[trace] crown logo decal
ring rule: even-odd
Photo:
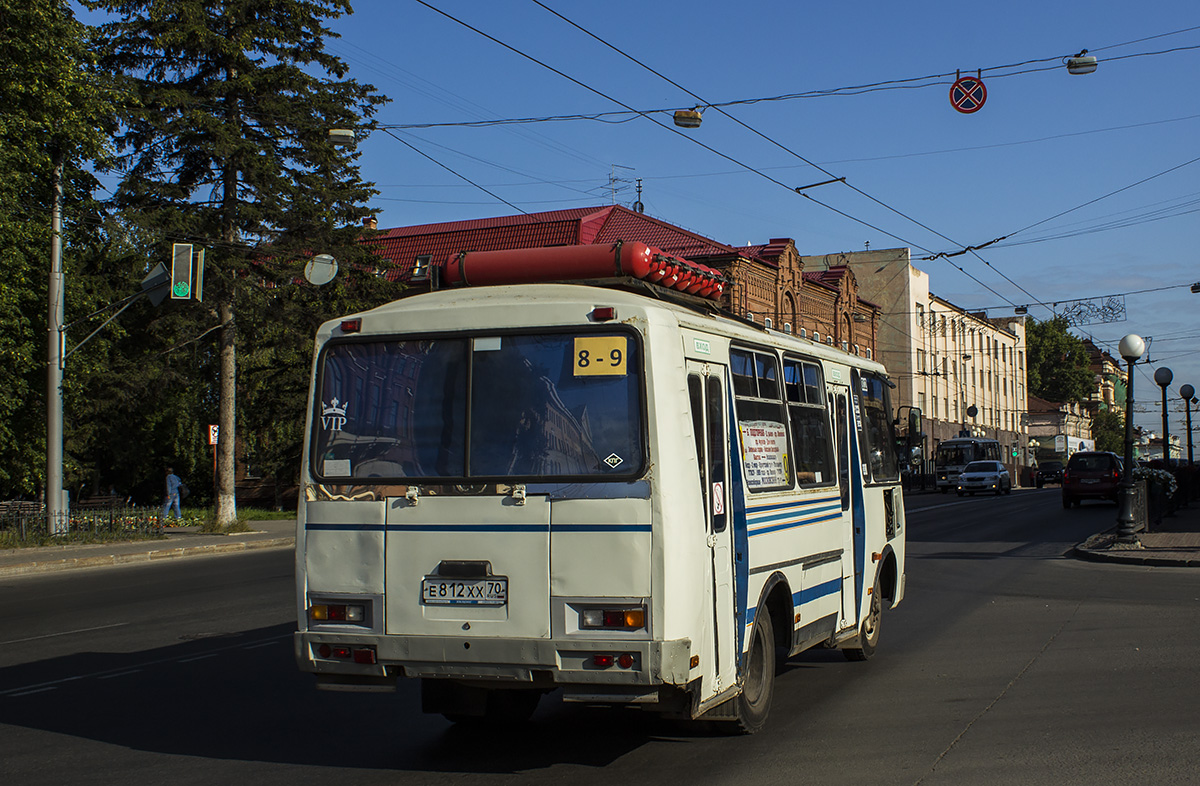
[[[335,396],[327,407],[323,403],[323,409],[322,414],[327,416],[332,415],[341,416],[345,416],[349,402],[342,402]]]

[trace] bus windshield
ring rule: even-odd
[[[627,333],[516,335],[331,342],[322,356],[311,449],[313,476],[322,479],[455,481],[468,479],[522,482],[533,479],[629,478],[640,473],[643,463],[642,388],[639,343]]]
[[[959,466],[964,465],[974,460],[976,452],[973,445],[969,444],[963,445],[945,445],[939,446],[936,455],[936,464],[939,466]]]

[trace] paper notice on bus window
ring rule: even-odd
[[[322,474],[327,477],[347,477],[351,475],[351,463],[349,459],[343,460],[327,459],[323,461]]]
[[[745,475],[747,486],[752,489],[790,485],[787,462],[787,438],[786,429],[783,423],[768,421],[740,421],[739,425],[745,468]]]

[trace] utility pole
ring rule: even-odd
[[[52,534],[59,534],[66,531],[66,511],[63,502],[63,407],[62,394],[64,331],[64,274],[62,258],[62,240],[63,166],[61,154],[56,154],[54,160],[51,250],[49,286],[47,376],[47,466],[44,496],[47,519],[47,531]]]

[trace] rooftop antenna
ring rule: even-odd
[[[636,187],[637,197],[632,207],[635,212],[640,213],[644,213],[644,205],[641,200],[642,192],[642,178],[636,178]]]
[[[633,171],[633,167],[615,164],[610,164],[610,174],[608,186],[610,191],[610,204],[616,205],[616,194],[624,188],[618,184],[628,183],[629,180],[618,177],[616,170],[621,169]]]

